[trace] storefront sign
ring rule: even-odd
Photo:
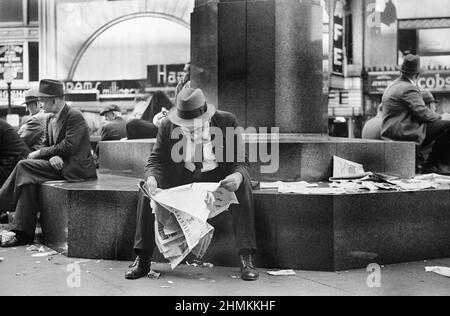
[[[125,80],[121,81],[93,81],[71,82],[65,82],[65,88],[69,96],[68,99],[72,101],[96,101],[99,99],[108,99],[112,98],[116,99],[133,98],[145,91],[145,80],[140,81],[138,80]]]
[[[5,68],[9,67],[12,69],[14,80],[24,80],[23,57],[23,45],[0,45],[0,80],[4,80],[3,75],[5,71]]]
[[[12,105],[19,105],[23,103],[25,99],[25,94],[27,90],[28,89],[12,89],[11,92],[11,101]],[[2,106],[8,105],[8,90],[6,89],[0,89],[0,105],[4,105]]]
[[[152,65],[148,66],[147,71],[148,82],[151,86],[156,87],[177,86],[179,78],[183,75],[184,64],[172,64],[170,65]]]
[[[423,90],[428,90],[434,92],[450,92],[450,72],[429,72],[421,75],[418,82],[418,86]],[[371,94],[382,94],[385,90],[393,81],[399,77],[399,73],[393,73],[391,74],[370,74],[368,78],[368,85],[367,83],[368,90],[367,92]]]
[[[345,59],[344,54],[344,5],[342,0],[335,1],[335,5],[333,17],[333,43],[332,66],[332,72],[337,75],[344,75],[344,63]]]

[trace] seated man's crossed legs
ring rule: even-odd
[[[52,167],[49,161],[43,160],[21,160],[18,164],[0,190],[0,204],[4,211],[14,212],[13,222],[10,224],[9,231],[16,233],[15,237],[6,242],[2,243],[1,247],[13,247],[33,243],[37,220],[37,215],[39,211],[38,185],[47,181],[64,180],[62,172],[57,170]]]

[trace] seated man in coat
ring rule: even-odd
[[[426,106],[417,82],[422,72],[420,65],[420,56],[410,54],[406,56],[403,64],[400,70],[402,75],[390,85],[386,90],[382,98],[383,110],[383,122],[381,135],[384,140],[407,141],[413,142],[422,147],[428,146],[430,143],[435,142],[431,153],[424,167],[424,171],[430,171],[440,173],[450,173],[450,114],[446,113],[442,115],[434,112]]]
[[[20,128],[18,133],[21,138],[32,151],[36,151],[41,147],[44,140],[46,122],[48,115],[44,114],[39,104],[39,100],[38,96],[39,92],[37,88],[26,91],[25,99],[25,103],[30,116],[26,123]]]
[[[233,144],[227,146],[232,142],[225,142],[226,146],[220,151],[226,157],[223,151],[228,151],[229,155],[233,154],[233,162],[225,162],[224,158],[219,156],[213,141],[212,129],[219,131],[225,138],[227,127],[235,130],[238,126],[237,119],[231,113],[216,111],[215,107],[207,103],[203,92],[199,89],[186,88],[180,92],[177,98],[177,107],[172,109],[166,118],[162,120],[157,137],[157,142],[152,153],[149,158],[145,173],[149,192],[155,192],[159,188],[166,189],[196,182],[222,182],[222,187],[231,192],[235,192],[240,204],[231,206],[230,210],[233,217],[233,226],[236,237],[236,245],[241,261],[241,279],[249,281],[257,280],[259,275],[253,264],[253,256],[256,251],[254,206],[251,183],[249,173],[249,167],[241,134],[236,133],[233,138]],[[155,247],[154,219],[149,200],[141,194],[138,207],[137,224],[134,249],[137,255],[136,260],[124,276],[128,279],[136,279],[146,276],[150,270],[150,259]],[[185,144],[185,149],[172,151],[180,143]],[[215,132],[214,136],[219,137]]]
[[[101,141],[109,141],[120,140],[127,137],[126,125],[126,121],[120,116],[121,111],[118,105],[112,104],[107,106],[100,112],[100,116],[105,116],[106,123],[101,130]]]
[[[0,119],[0,188],[1,188],[19,161],[26,158],[30,152],[30,150],[19,136],[12,126],[2,119]],[[0,203],[0,205],[0,211],[4,209]]]
[[[69,107],[65,102],[65,96],[62,82],[46,79],[40,81],[39,94],[41,105],[45,112],[51,114],[47,120],[44,143],[42,148],[29,154],[28,159],[19,162],[3,186],[0,190],[0,204],[6,211],[15,212],[14,219],[9,230],[15,233],[15,237],[0,246],[4,247],[12,247],[33,243],[37,219],[38,207],[37,185],[47,181],[64,180],[75,182],[97,179],[95,164],[91,152],[89,133],[88,128],[82,113]]]

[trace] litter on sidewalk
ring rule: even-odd
[[[161,273],[156,272],[152,270],[148,273],[148,278],[153,279],[159,279],[161,275]]]
[[[293,270],[281,270],[277,271],[267,271],[268,274],[272,276],[292,276],[296,275],[296,272]]]
[[[435,266],[437,267],[426,267],[425,270],[427,272],[432,272],[448,278],[450,278],[450,268],[446,267],[439,267]]]
[[[6,243],[8,242],[17,235],[13,232],[12,232],[4,230],[5,231],[1,231],[0,234],[1,243]]]
[[[38,258],[43,257],[49,257],[54,256],[59,254],[58,252],[54,251],[51,251],[47,252],[41,252],[37,254],[32,255],[32,257]]]

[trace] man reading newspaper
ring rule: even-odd
[[[216,110],[214,106],[208,103],[201,89],[184,88],[177,97],[177,106],[172,109],[166,118],[161,122],[155,146],[146,166],[146,185],[150,195],[155,195],[159,189],[168,189],[195,183],[220,183],[220,187],[231,192],[235,192],[239,204],[234,204],[229,207],[233,218],[233,229],[235,233],[237,251],[240,257],[241,267],[241,279],[252,282],[260,277],[253,263],[253,257],[256,251],[254,207],[248,160],[245,154],[245,148],[238,127],[237,120],[233,114]],[[155,226],[161,219],[155,222],[155,217],[150,206],[150,200],[141,193],[139,200],[137,214],[137,225],[134,249],[138,257],[124,276],[128,279],[136,279],[146,276],[150,270],[150,259],[155,247]],[[178,252],[172,255],[176,257],[186,250],[186,245],[179,248]],[[233,139],[229,139],[227,129],[234,129]],[[170,237],[170,230],[165,235]],[[157,227],[158,233],[161,227]]]

